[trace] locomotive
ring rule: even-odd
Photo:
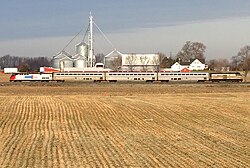
[[[197,72],[169,72],[161,71],[157,72],[155,71],[149,72],[145,72],[137,71],[139,72],[131,71],[122,72],[116,71],[85,71],[87,72],[81,71],[83,72],[55,72],[51,73],[29,74],[25,74],[21,73],[17,74],[13,74],[10,78],[10,82],[35,81],[48,82],[53,81],[57,82],[72,81],[88,81],[99,82],[106,81],[110,82],[127,81],[139,81],[152,82],[157,81],[161,82],[180,81],[185,81],[204,82],[208,81],[217,82],[225,81],[226,82],[243,82],[243,77],[239,72],[219,73]]]

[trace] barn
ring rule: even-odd
[[[160,58],[159,54],[152,54],[142,53],[140,54],[136,53],[132,53],[124,54],[120,52],[117,50],[113,50],[112,52],[105,56],[105,67],[117,70],[128,71],[151,71],[155,70],[159,67],[160,63]]]

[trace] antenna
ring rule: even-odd
[[[90,55],[89,53],[90,61],[90,67],[93,67],[93,15],[92,17],[91,13],[90,11],[89,22],[89,40],[88,44],[90,45]]]

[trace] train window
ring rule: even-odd
[[[89,74],[92,75],[94,74]]]
[[[134,80],[137,80],[137,78],[134,78]]]
[[[137,76],[137,74],[133,74],[136,76]]]
[[[117,74],[120,76],[122,74]]]
[[[124,76],[126,74],[121,74]]]
[[[150,74],[153,76],[155,74]]]
[[[67,75],[69,74],[64,74]]]
[[[127,77],[129,74],[126,74]]]
[[[198,74],[193,74],[196,75]]]

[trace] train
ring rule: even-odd
[[[138,81],[153,82],[157,81],[161,82],[180,81],[207,82],[205,81],[220,82],[222,81],[227,82],[242,82],[244,77],[238,72],[219,73],[197,72],[166,72],[162,71],[156,72],[157,71],[147,72],[131,72],[125,71],[127,72],[107,71],[92,71],[86,72],[56,72],[50,73],[28,74],[22,73],[12,74],[10,78],[10,82],[36,81],[45,82],[51,82],[56,81],[54,82],[75,81],[86,81],[101,82],[105,81],[109,82],[130,81]]]

